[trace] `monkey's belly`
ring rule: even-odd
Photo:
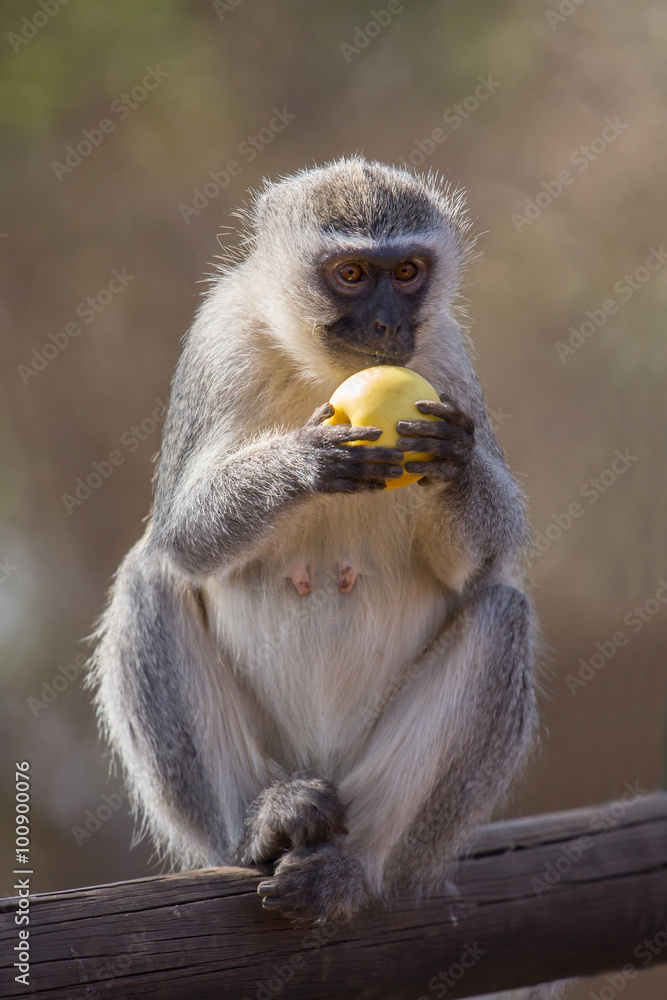
[[[216,630],[222,659],[228,661],[241,681],[254,692],[267,717],[267,731],[275,731],[270,751],[286,769],[313,767],[330,780],[338,780],[354,760],[378,716],[394,698],[403,675],[440,630],[451,608],[445,591],[423,567],[401,565],[386,574],[364,572],[363,565],[350,590],[341,585],[341,565],[308,562],[309,593],[300,593],[290,576],[279,576],[276,568],[263,565],[237,579],[216,580],[206,587],[207,606]],[[273,726],[274,719],[281,719],[280,731]]]

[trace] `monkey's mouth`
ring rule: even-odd
[[[349,354],[355,359],[363,359],[365,363],[364,367],[370,367],[384,365],[402,366],[407,364],[411,356],[412,352],[398,352],[393,355],[383,354],[372,351],[365,351],[352,348],[346,345],[345,350],[345,354]]]

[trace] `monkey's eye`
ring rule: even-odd
[[[403,282],[411,281],[418,275],[418,269],[414,263],[408,261],[401,264],[395,269],[393,275],[396,280]]]
[[[337,269],[337,274],[343,282],[350,284],[353,284],[363,280],[364,276],[364,272],[360,265],[353,263],[347,263]]]

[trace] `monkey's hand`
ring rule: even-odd
[[[469,461],[473,451],[475,438],[473,421],[455,406],[452,400],[443,394],[439,403],[434,401],[418,401],[416,407],[420,413],[438,417],[438,421],[424,420],[398,421],[396,428],[400,435],[396,445],[404,452],[411,451],[425,452],[434,456],[431,461],[410,461],[405,464],[406,472],[423,475],[418,485],[450,481],[456,478]]]
[[[343,424],[323,426],[322,421],[333,415],[335,409],[329,402],[317,409],[303,427],[297,432],[300,445],[306,444],[311,456],[315,474],[314,493],[352,493],[386,489],[386,479],[400,477],[403,473],[402,463],[403,453],[400,449],[350,443],[358,441],[376,441],[383,431],[376,427],[359,427]]]
[[[275,860],[287,850],[322,843],[335,835],[346,834],[345,811],[334,786],[323,780],[298,774],[285,781],[277,782],[264,790],[250,807],[243,844],[238,853],[239,862],[244,865],[259,864]]]

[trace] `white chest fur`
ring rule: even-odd
[[[244,570],[208,582],[206,600],[221,650],[241,681],[253,692],[267,714],[283,720],[276,747],[272,748],[286,768],[317,767],[322,775],[337,781],[356,756],[371,727],[375,711],[399,676],[412,665],[422,648],[438,633],[449,611],[447,592],[433,576],[414,543],[415,486],[380,495],[318,498],[281,523],[257,560]],[[300,593],[293,581],[295,567],[307,569],[309,593]],[[341,567],[350,566],[356,577],[350,590],[341,585]]]

